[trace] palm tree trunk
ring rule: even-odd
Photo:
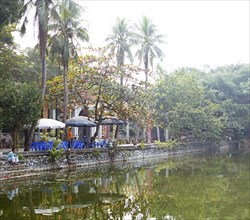
[[[148,84],[148,71],[149,73],[148,66],[148,52],[146,52],[144,57],[144,61],[145,75],[145,88],[147,92]],[[150,114],[149,118],[147,130],[147,143],[150,144],[151,144],[151,135],[152,131],[151,133],[152,127],[151,112],[150,105],[149,107],[149,116]]]
[[[148,83],[148,53],[147,51],[144,58],[144,62],[145,74],[145,87],[147,91]]]
[[[43,102],[45,95],[46,89],[47,73],[46,58],[46,54],[44,51],[42,54],[42,85],[41,96],[42,102]],[[44,50],[45,52],[45,49]]]
[[[125,55],[124,50],[120,49],[118,52],[117,62],[117,66],[121,68],[123,65],[124,67],[124,61]],[[123,86],[123,77],[124,79],[123,75],[123,71],[121,71],[120,81],[120,85]]]
[[[63,66],[64,70],[64,76],[63,74],[64,83],[64,107],[63,118],[63,122],[65,122],[67,118],[68,114],[68,86],[67,82],[68,74],[68,64],[66,63],[65,62]]]

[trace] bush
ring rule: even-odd
[[[145,149],[145,143],[142,141],[139,145],[139,146],[141,149]]]
[[[166,148],[171,150],[172,149],[176,147],[177,145],[177,141],[175,140],[170,140],[167,142],[154,141],[154,144],[158,146],[160,148]]]
[[[61,158],[63,153],[63,149],[58,149],[60,150],[56,149],[56,146],[53,146],[52,150],[49,150],[49,155],[53,163],[54,161],[55,163],[56,159]]]

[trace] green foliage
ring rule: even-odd
[[[24,154],[18,154],[18,157],[19,161],[24,161],[25,159],[26,158],[22,155]]]
[[[49,32],[53,35],[50,39],[49,46],[50,44],[50,49],[52,56],[52,58],[57,57],[58,66],[62,64],[63,68],[64,88],[64,96],[63,100],[64,104],[63,111],[63,121],[67,120],[68,114],[68,82],[67,83],[69,61],[76,58],[78,56],[76,46],[74,43],[73,39],[76,39],[84,41],[88,41],[89,39],[88,33],[86,29],[81,26],[83,22],[80,18],[83,10],[79,4],[72,0],[66,1],[59,1],[57,5],[56,3],[51,10],[50,18],[52,23],[49,27]]]
[[[95,148],[94,147],[93,154],[97,159],[101,156],[101,153],[99,149]]]
[[[42,141],[49,142],[47,141],[52,141],[53,143],[53,149],[54,147],[57,148],[58,146],[62,141],[62,140],[56,137],[55,134],[55,130],[51,130],[49,133],[47,132],[41,134]]]
[[[13,45],[13,39],[14,39],[12,35],[12,31],[16,30],[15,29],[15,26],[13,25],[8,25],[10,26],[6,26],[2,28],[0,28],[0,43],[4,43],[2,44],[10,46]]]
[[[17,23],[17,22],[21,17],[22,13],[21,12],[21,8],[22,8],[24,4],[24,0],[17,0],[13,1],[4,0],[0,1],[0,28],[1,30],[3,26],[6,26],[10,24]]]
[[[177,145],[177,141],[175,138],[174,140],[170,140],[166,142],[161,142],[156,140],[155,142],[154,140],[154,144],[158,147],[161,148],[165,148],[170,149],[170,150],[175,148]]]
[[[53,162],[57,161],[55,160],[61,158],[63,155],[63,151],[65,150],[61,149],[56,149],[56,145],[54,145],[52,149],[53,150],[49,150],[49,155],[52,161]]]
[[[124,65],[125,57],[126,53],[131,63],[133,62],[133,57],[131,52],[131,48],[132,36],[133,36],[131,27],[128,23],[125,18],[122,18],[122,19],[118,17],[115,24],[112,28],[112,34],[109,35],[106,39],[107,42],[109,42],[108,47],[113,51],[115,51],[117,65],[120,66]],[[121,74],[121,86],[123,83],[123,74]]]
[[[100,49],[85,49],[88,54],[80,59],[76,65],[73,61],[69,67],[68,83],[69,87],[69,99],[70,101],[69,106],[86,105],[84,106],[94,105],[93,111],[88,111],[88,116],[95,118],[96,121],[103,117],[105,112],[123,119],[128,117],[140,121],[146,121],[147,113],[146,97],[144,87],[139,80],[133,77],[139,70],[138,68],[131,66],[118,67],[114,65],[115,61],[112,53],[107,52],[105,48]],[[49,100],[53,106],[62,107],[63,103],[59,101],[63,99],[63,77],[56,77],[48,83],[49,91]],[[122,87],[119,82],[120,77],[119,72],[123,70],[124,76],[124,84]],[[99,130],[99,124],[96,129]]]
[[[225,124],[226,127],[234,130],[236,140],[241,138],[239,134],[244,133],[245,137],[250,136],[250,118],[248,117],[249,113],[250,105],[250,88],[249,90],[250,75],[249,64],[238,64],[236,65],[231,65],[219,67],[215,69],[210,69],[210,71],[206,73],[200,73],[202,81],[206,87],[206,98],[215,102],[219,104],[223,113],[226,117]]]
[[[117,149],[112,147],[113,148],[109,148],[108,150],[108,154],[110,158],[110,161],[113,162],[114,162],[114,160],[117,154]]]
[[[55,138],[55,130],[51,130],[50,133],[45,133],[44,132],[43,137],[46,142],[49,140],[53,142],[53,146],[52,150],[49,150],[49,155],[52,160],[52,162],[53,162],[57,161],[55,160],[62,157],[63,155],[63,151],[65,150],[61,149],[57,149],[59,144],[63,141],[62,140],[57,138],[56,136]]]
[[[44,133],[43,133],[40,135],[42,140],[42,141],[47,142],[48,142],[49,138],[49,137],[47,132]]]
[[[145,73],[146,79],[145,77],[146,88],[148,84],[149,65],[153,66],[153,62],[155,58],[159,58],[161,61],[164,57],[164,54],[158,45],[164,43],[165,43],[164,40],[165,36],[158,33],[157,27],[156,26],[151,19],[145,16],[144,15],[139,23],[140,24],[136,24],[135,27],[134,39],[133,40],[135,44],[139,48],[136,52],[135,56],[137,57],[140,62],[144,64]]]
[[[142,142],[140,142],[139,146],[141,149],[145,149],[145,144],[142,140]]]
[[[204,99],[205,90],[195,70],[191,69],[181,69],[169,75],[163,74],[159,74],[160,78],[153,89],[155,110],[154,115],[158,124],[159,124],[163,127],[167,127],[173,137],[180,141],[186,132],[192,132],[195,137],[196,138],[202,141],[208,140],[217,142],[221,139],[224,119],[220,106]]]
[[[1,114],[0,125],[11,130],[13,142],[13,146],[17,146],[18,136],[19,132],[32,124],[36,122],[40,115],[41,106],[39,96],[39,91],[35,85],[29,84],[24,84],[9,82],[1,83],[1,87],[0,94],[0,110]]]
[[[217,111],[219,111],[219,105],[208,102],[207,101],[207,105],[201,106],[194,108],[186,104],[178,103],[175,108],[167,113],[169,121],[169,129],[172,134],[175,135],[178,140],[181,140],[181,136],[184,135],[185,137],[185,132],[192,131],[195,137],[202,141],[213,141],[215,142],[220,141],[223,127],[223,117],[216,116]]]
[[[0,81],[5,82],[9,80],[15,82],[23,82],[25,65],[24,64],[26,61],[23,55],[18,55],[13,48],[6,47],[6,45],[5,44],[0,42],[0,62],[1,66],[0,71]]]

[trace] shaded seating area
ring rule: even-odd
[[[84,141],[78,140],[72,140],[71,144],[71,148],[74,149],[94,148],[103,148],[108,146],[108,144],[106,140],[90,142],[86,143]],[[30,149],[32,151],[47,151],[52,149],[53,147],[53,142],[32,142]],[[58,145],[57,149],[62,149],[67,150],[69,147],[69,141],[63,141]]]
[[[53,142],[32,142],[31,147],[30,146],[31,151],[44,151],[51,150],[53,147]]]
[[[42,129],[53,129],[62,128],[66,126],[79,127],[85,127],[89,128],[92,127],[96,127],[96,123],[92,120],[84,116],[77,116],[71,118],[67,120],[65,124],[61,122],[51,119],[44,118],[39,120],[38,123],[37,128]],[[96,148],[101,148],[108,147],[110,143],[112,145],[112,141],[106,139],[97,141],[93,139],[93,136],[89,139],[84,136],[84,140],[73,139],[72,137],[68,140],[63,141],[58,145],[57,149],[62,149],[66,150],[70,148],[73,149]],[[40,142],[32,142],[31,146],[30,147],[31,151],[47,151],[52,149],[53,147],[53,141],[47,142],[42,141]],[[120,125],[124,123],[123,121],[118,119],[114,117],[107,116],[103,118],[102,117],[101,125],[117,125],[117,127],[115,133],[115,139],[117,136],[118,125]]]
[[[62,149],[67,150],[69,146],[69,142],[67,141],[63,141],[58,145],[57,149]]]
[[[79,140],[73,140],[72,143],[72,149],[83,149],[85,146],[84,142]]]

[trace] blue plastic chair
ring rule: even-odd
[[[49,150],[49,148],[50,144],[46,142],[38,142],[39,149],[40,151],[44,151]]]
[[[52,142],[48,142],[48,150],[52,150],[53,146],[53,142],[51,141]]]
[[[31,146],[31,150],[34,151],[38,151],[49,150],[49,148],[50,144],[46,142],[32,142]]]
[[[72,149],[83,149],[84,147],[84,142],[82,141],[77,141],[79,140],[75,141],[72,141]]]
[[[63,141],[58,145],[57,149],[62,149],[67,150],[68,149],[68,145],[69,145],[68,141]]]
[[[89,143],[88,146],[90,148],[95,148],[96,146],[96,142],[91,142],[93,143]]]
[[[32,142],[30,147],[31,151],[37,151],[37,147],[36,143],[38,142]]]
[[[100,144],[100,147],[106,147],[107,145],[107,141],[106,140],[102,140],[99,144]]]

